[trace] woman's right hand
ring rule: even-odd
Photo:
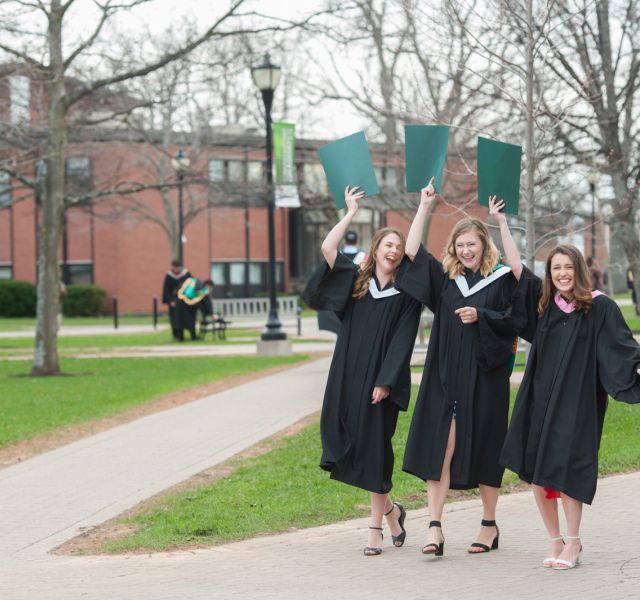
[[[421,204],[428,207],[431,203],[436,193],[433,184],[435,177],[432,178],[427,186],[421,190]]]
[[[500,224],[506,223],[506,215],[500,211],[506,206],[504,200],[496,201],[497,196],[492,196],[494,197],[489,197],[489,212],[498,222]]]
[[[364,197],[365,191],[356,192],[359,190],[359,186],[355,186],[352,190],[348,184],[345,190],[345,201],[348,211],[355,214],[358,210],[358,206],[357,202]]]

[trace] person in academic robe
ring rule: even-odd
[[[499,221],[506,254],[518,283],[507,315],[517,325],[520,337],[532,343],[523,379],[517,395],[500,462],[533,486],[534,497],[551,541],[551,548],[542,565],[560,570],[572,568],[581,561],[580,527],[583,504],[591,504],[595,495],[598,473],[598,453],[609,394],[618,401],[633,404],[640,403],[640,349],[615,302],[600,292],[593,291],[588,267],[580,251],[572,245],[560,245],[551,251],[546,262],[544,279],[540,279],[522,264],[499,203],[491,202],[491,211]],[[561,535],[558,516],[558,497],[562,503],[567,525],[566,542]]]
[[[176,304],[178,291],[183,284],[185,280],[192,276],[188,270],[184,268],[179,260],[174,260],[170,269],[167,273],[164,280],[163,287],[162,302],[168,306],[170,321],[174,339],[178,340],[182,338],[182,330],[179,326],[179,319]]]
[[[477,219],[469,218],[459,221],[451,232],[441,262],[428,252],[420,243],[428,209],[435,195],[432,182],[422,190],[420,203],[407,239],[406,254],[413,262],[396,284],[399,290],[424,304],[435,314],[422,379],[410,428],[402,469],[427,482],[427,494],[431,520],[423,554],[443,556],[444,542],[441,520],[448,489],[479,489],[483,506],[483,517],[477,538],[468,548],[468,553],[482,553],[498,548],[499,530],[494,518],[504,470],[498,463],[508,424],[511,363],[516,336],[514,328],[503,323],[503,315],[516,282],[509,268],[498,264],[499,254],[484,223]]]
[[[324,397],[320,423],[322,447],[321,468],[330,472],[332,479],[369,491],[371,498],[371,522],[365,556],[378,555],[382,550],[382,520],[385,515],[395,546],[403,546],[406,534],[404,523],[406,512],[402,505],[390,499],[394,461],[392,442],[399,412],[407,410],[411,392],[410,361],[419,323],[420,304],[394,289],[394,280],[404,256],[405,237],[396,228],[383,228],[374,235],[368,259],[359,266],[338,250],[338,245],[358,209],[358,201],[364,193],[347,187],[345,193],[347,214],[330,232],[321,247],[326,261],[324,272],[310,298],[310,305],[319,310],[332,310],[338,315],[341,323]]]
[[[213,314],[210,297],[214,287],[212,280],[201,281],[194,277],[190,277],[184,281],[180,289],[178,290],[176,300],[177,318],[179,329],[179,340],[184,341],[183,332],[185,329],[189,331],[192,340],[198,339],[196,332],[196,313],[200,309],[205,317]]]

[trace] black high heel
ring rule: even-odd
[[[383,515],[386,516],[392,513],[395,505],[397,505],[401,513],[398,519],[398,523],[402,530],[401,534],[397,536],[392,535],[392,539],[394,546],[399,547],[403,545],[406,538],[406,531],[404,527],[404,523],[406,516],[406,512],[401,503],[395,502],[392,505],[392,509]],[[395,544],[400,541],[399,545]]]
[[[442,541],[440,544],[432,543],[425,545],[422,549],[422,553],[426,555],[431,554],[435,556],[443,556],[444,548],[444,536],[442,536]],[[437,527],[441,528],[441,521],[430,521],[429,528],[433,527]]]
[[[479,554],[487,552],[498,549],[499,535],[499,529],[497,525],[495,520],[488,521],[483,519],[481,522],[481,526],[488,527],[496,526],[496,535],[492,543],[491,547],[477,542],[472,543],[470,547],[472,548],[474,547],[481,548],[481,552],[472,552],[468,550],[469,554]]]
[[[363,551],[366,557],[367,556],[376,556],[381,554],[383,548],[367,547],[369,546],[365,547]],[[373,529],[382,531],[382,527],[369,527],[369,529]],[[383,540],[383,534],[381,534],[381,540]],[[371,551],[368,554],[367,551]]]

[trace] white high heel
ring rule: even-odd
[[[581,563],[582,546],[580,543],[580,550],[575,562],[573,563],[561,559],[557,559],[552,566],[553,569],[558,570],[565,570],[573,568],[577,565]],[[575,539],[579,540],[581,536],[567,536],[567,539]],[[557,565],[563,565],[561,566],[555,566]]]
[[[555,563],[557,559],[557,558],[550,557],[550,558],[545,559],[542,564],[543,567],[547,568],[551,568],[554,562]],[[562,540],[564,545],[563,535],[559,537],[550,539],[551,542]]]

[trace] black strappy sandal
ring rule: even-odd
[[[363,552],[365,556],[376,556],[381,554],[383,548],[367,547],[369,546],[365,547]],[[373,529],[382,531],[382,527],[369,527],[369,529]],[[383,539],[383,534],[381,534],[381,538]]]
[[[395,506],[399,506],[398,507],[401,513],[398,519],[398,523],[402,530],[401,534],[397,536],[392,535],[392,539],[394,546],[399,547],[403,545],[406,538],[406,531],[404,527],[404,523],[406,516],[406,512],[401,503],[395,502],[392,505],[392,509],[383,515],[386,516],[392,513]],[[400,545],[396,544],[396,542],[400,542]]]
[[[496,535],[492,543],[491,547],[481,543],[475,542],[471,544],[470,548],[481,548],[481,552],[473,552],[469,550],[468,551],[469,554],[480,554],[488,552],[491,550],[498,550],[499,534],[499,530],[495,520],[488,521],[483,519],[481,522],[481,526],[488,527],[496,526]]]
[[[422,549],[422,553],[426,555],[432,554],[439,557],[443,556],[444,548],[444,536],[442,536],[442,541],[440,544],[432,543],[425,545]],[[430,521],[429,528],[433,527],[437,527],[441,528],[441,521]]]

